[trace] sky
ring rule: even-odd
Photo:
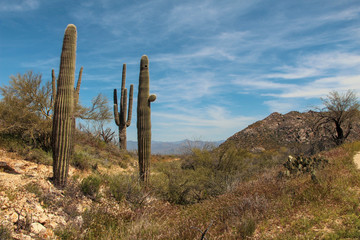
[[[279,0],[181,0],[131,0],[0,0],[0,85],[7,85],[11,75],[23,74],[30,70],[42,74],[43,81],[50,81],[52,68],[58,75],[63,36],[67,24],[76,24],[78,37],[77,45],[76,79],[80,68],[84,67],[80,95],[80,103],[88,107],[99,92],[107,97],[112,109],[113,89],[121,87],[122,64],[127,63],[127,73],[126,88],[134,83],[134,99],[132,125],[127,129],[128,140],[136,140],[136,112],[140,57],[145,54],[149,57],[150,93],[158,95],[156,101],[151,104],[152,116],[152,139],[158,141],[177,141],[185,139],[215,141],[224,140],[256,121],[261,120],[273,112],[306,111],[321,103],[320,98],[335,90],[341,92],[351,89],[360,94],[360,0],[303,0],[299,1]],[[117,127],[113,120],[107,125],[116,131]]]

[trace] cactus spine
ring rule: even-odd
[[[139,83],[138,94],[137,117],[137,124],[138,144],[139,166],[140,179],[146,187],[148,185],[150,173],[150,166],[151,144],[151,112],[150,103],[156,100],[156,95],[149,95],[149,88],[150,83],[149,76],[149,61],[147,55],[142,55],[140,63],[140,70]]]
[[[67,181],[69,165],[69,160],[71,153],[72,143],[74,108],[74,83],[75,73],[76,51],[76,44],[77,34],[75,25],[69,24],[65,31],[61,56],[59,76],[58,78],[56,95],[54,107],[53,125],[52,134],[53,162],[53,176],[54,184],[60,186],[64,186]]]
[[[119,143],[120,149],[122,149],[126,150],[127,148],[126,132],[126,128],[130,126],[131,122],[132,113],[133,97],[133,84],[130,85],[129,102],[129,106],[127,115],[126,117],[127,107],[127,89],[125,88],[126,76],[126,64],[123,64],[122,77],[121,93],[120,100],[120,112],[118,112],[117,90],[115,88],[114,91],[114,117],[116,125],[119,127]]]

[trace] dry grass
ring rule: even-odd
[[[80,176],[67,191],[65,202],[48,203],[49,207],[62,206],[69,206],[68,216],[69,224],[65,227],[57,229],[56,234],[62,239],[199,239],[205,230],[207,239],[339,239],[344,238],[353,239],[360,238],[360,174],[352,160],[355,152],[360,151],[360,143],[349,144],[318,155],[329,160],[329,164],[324,168],[316,171],[317,182],[312,181],[310,173],[288,178],[278,179],[278,173],[283,169],[280,162],[285,160],[285,151],[261,153],[257,155],[234,151],[222,156],[221,160],[207,152],[196,152],[195,155],[169,161],[173,156],[156,156],[152,163],[152,185],[147,191],[143,191],[137,182],[135,159],[131,154],[121,152],[113,147],[93,142],[93,146],[84,144],[76,147],[76,149],[90,165]],[[192,193],[186,196],[197,197],[196,201],[180,202],[182,206],[163,196],[169,196],[169,183],[170,179],[176,179],[175,189]],[[71,214],[79,198],[84,198],[80,191],[88,195],[92,202],[83,213]],[[208,185],[211,176],[231,176],[231,182],[225,183],[218,181],[219,186],[227,186],[222,192],[212,191],[219,189],[217,185]],[[41,199],[46,195],[35,185],[28,185],[27,190],[35,193]],[[118,172],[121,167],[119,161],[127,164],[126,171]],[[81,214],[83,224],[75,224],[75,219]],[[87,176],[90,180],[96,176],[97,181],[80,182]],[[94,163],[98,164],[97,170],[91,167]],[[70,189],[76,189],[73,195]],[[202,193],[200,197],[195,195]]]

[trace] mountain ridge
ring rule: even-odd
[[[315,130],[314,118],[318,117],[320,113],[312,111],[304,112],[291,111],[285,114],[274,112],[265,118],[252,124],[228,138],[225,142],[220,145],[220,149],[228,145],[232,144],[239,148],[243,148],[255,152],[267,150],[279,149],[281,147],[287,147],[292,153],[299,154],[310,155],[320,151],[326,150],[336,146],[332,140],[330,134],[323,129],[319,129]],[[359,134],[360,130],[360,123],[358,121],[353,124],[353,127],[347,141],[351,141],[360,140]]]

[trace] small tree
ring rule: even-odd
[[[323,108],[319,109],[319,114],[316,123],[317,129],[324,128],[330,135],[332,139],[336,145],[341,145],[347,138],[351,132],[353,125],[354,121],[358,118],[359,114],[359,103],[355,92],[349,89],[346,93],[342,94],[336,91],[331,92],[324,98],[320,98],[324,106]]]
[[[2,96],[0,103],[0,133],[14,135],[19,137],[36,147],[40,147],[46,150],[50,150],[51,122],[52,113],[51,98],[51,86],[50,82],[42,82],[42,74],[35,74],[31,71],[29,71],[22,75],[10,76],[9,86],[0,87],[0,93]]]

